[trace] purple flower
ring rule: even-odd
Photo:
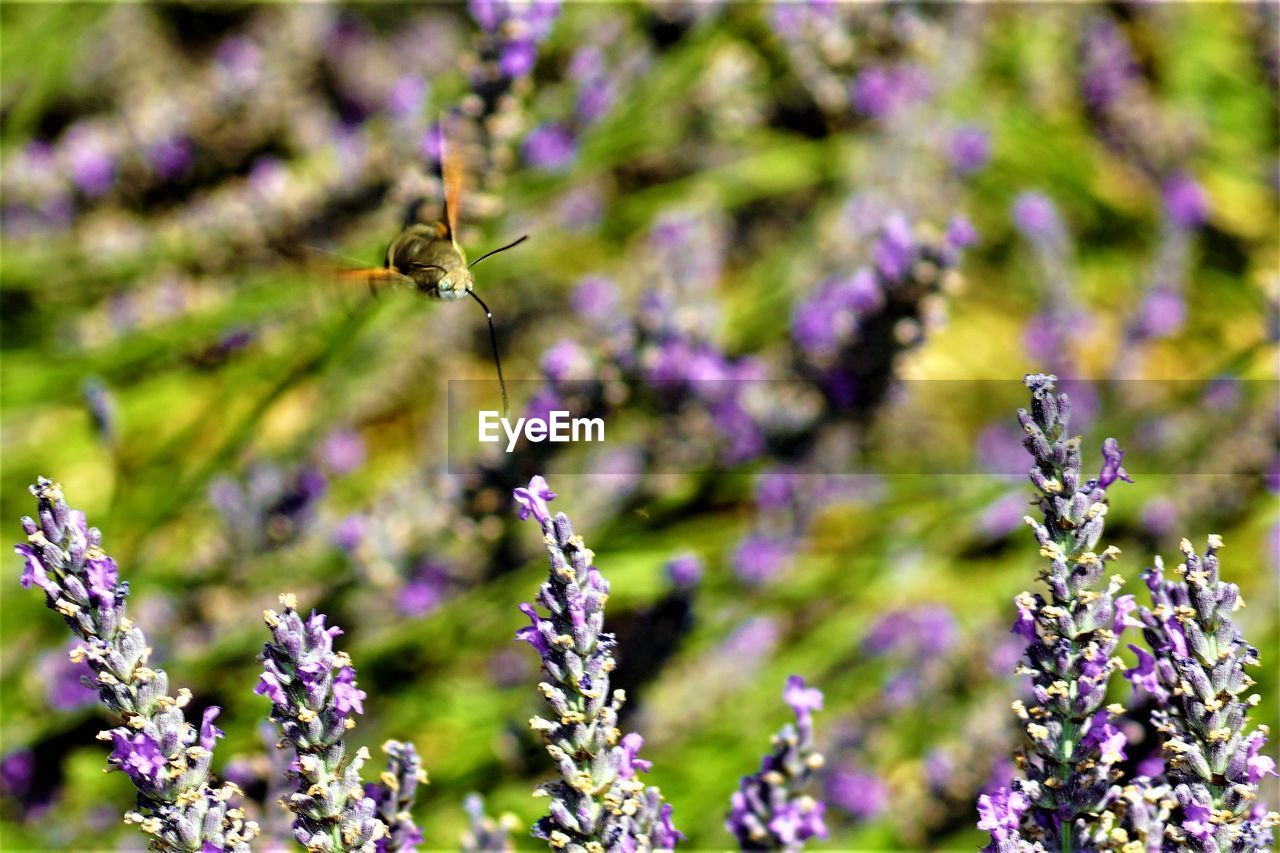
[[[296,791],[282,800],[294,816],[292,827],[295,839],[306,847],[320,849],[360,849],[386,833],[386,827],[376,814],[376,803],[365,795],[359,770],[370,755],[364,747],[347,757],[344,747],[345,733],[356,724],[352,714],[362,714],[366,693],[357,687],[349,657],[333,651],[333,639],[343,633],[337,626],[326,626],[326,616],[315,611],[304,621],[299,615],[293,595],[282,595],[283,613],[268,610],[263,616],[273,638],[264,645],[261,658],[264,670],[256,692],[272,701],[270,719],[278,725],[284,743],[292,749],[296,758],[286,776],[296,784]]]
[[[414,745],[389,739],[381,747],[388,757],[387,766],[378,783],[365,786],[365,792],[376,805],[378,815],[389,830],[388,834],[376,840],[377,853],[412,851],[424,840],[423,832],[413,819],[411,813],[415,803],[418,786],[427,784],[427,776]]]
[[[233,806],[238,793],[233,786],[210,787],[209,776],[214,743],[221,732],[211,725],[219,709],[207,708],[198,729],[185,720],[185,702],[168,694],[169,677],[163,670],[146,664],[150,646],[141,628],[127,613],[128,584],[120,582],[117,563],[104,552],[101,532],[88,526],[83,513],[69,509],[59,485],[41,476],[29,489],[37,501],[37,520],[26,516],[21,523],[28,542],[15,550],[24,558],[23,587],[39,586],[45,594],[47,605],[61,615],[77,640],[68,658],[74,666],[88,671],[84,677],[96,687],[95,694],[123,723],[104,733],[114,747],[107,764],[125,773],[138,791],[137,808],[126,816],[152,836],[153,845],[167,849],[200,847],[244,853],[258,829]],[[66,685],[51,684],[50,700],[56,705],[64,701]],[[70,670],[57,678],[79,677]]]
[[[828,802],[833,806],[860,820],[865,820],[875,817],[884,811],[888,803],[889,792],[882,780],[867,772],[851,768],[842,768],[831,774],[826,783],[825,791]]]
[[[158,787],[162,781],[162,775],[166,768],[166,758],[154,740],[148,735],[144,733],[128,736],[117,730],[112,732],[112,739],[115,747],[110,757],[135,783]]]
[[[117,168],[115,157],[110,151],[104,130],[81,124],[72,127],[63,138],[61,145],[69,168],[72,181],[87,196],[100,196],[112,189],[116,182]]]
[[[883,118],[912,102],[927,98],[929,86],[927,78],[922,70],[912,65],[903,64],[899,65],[874,65],[860,72],[855,78],[850,88],[851,103],[857,111],[870,118]]]
[[[1165,214],[1169,221],[1176,226],[1188,230],[1197,228],[1204,224],[1208,217],[1209,205],[1207,197],[1201,185],[1188,174],[1180,172],[1166,179],[1161,188]]]
[[[540,364],[541,370],[551,382],[556,383],[575,381],[583,381],[591,379],[594,373],[592,361],[587,351],[574,341],[566,338],[558,342],[544,352]]]
[[[213,724],[213,720],[219,716],[221,709],[217,706],[209,706],[203,713],[199,736],[200,746],[206,750],[212,751],[217,739],[224,737],[224,732]]]
[[[952,134],[948,142],[947,155],[953,169],[960,174],[967,175],[978,171],[985,167],[990,157],[990,136],[984,128],[973,125],[967,125],[959,128]]]
[[[1188,311],[1185,299],[1177,291],[1164,287],[1156,287],[1147,293],[1140,305],[1138,312],[1137,323],[1139,333],[1142,337],[1159,339],[1168,337],[1179,331],[1185,323]]]
[[[1228,849],[1270,849],[1273,819],[1261,808],[1249,812],[1239,807],[1246,802],[1257,802],[1259,781],[1275,768],[1272,760],[1259,754],[1267,734],[1262,726],[1247,734],[1249,708],[1257,701],[1246,696],[1253,682],[1244,670],[1259,663],[1258,650],[1248,645],[1232,616],[1241,600],[1237,586],[1222,580],[1218,553],[1224,546],[1219,536],[1210,535],[1203,556],[1185,539],[1179,544],[1183,559],[1174,581],[1165,579],[1161,558],[1144,575],[1151,596],[1152,608],[1142,608],[1138,615],[1150,654],[1138,649],[1139,666],[1125,675],[1157,697],[1151,720],[1164,739],[1165,775],[1182,812],[1173,817],[1192,838]],[[1223,838],[1236,838],[1238,846],[1226,847]]]
[[[1027,237],[1034,240],[1057,241],[1064,238],[1065,229],[1054,204],[1048,197],[1040,193],[1027,191],[1016,197],[1012,210],[1012,215],[1015,226]]]
[[[544,502],[551,493],[541,475],[534,477],[527,489],[515,489],[522,520],[532,514],[540,525],[550,562],[548,577],[537,593],[537,600],[549,613],[545,618],[528,602],[518,606],[532,624],[518,630],[516,639],[528,642],[538,653],[547,679],[539,688],[551,711],[550,718],[534,717],[529,725],[538,733],[559,770],[559,778],[538,788],[550,798],[549,813],[534,824],[533,835],[557,847],[635,850],[638,836],[660,836],[674,842],[678,835],[670,823],[670,815],[657,788],[636,783],[635,773],[649,770],[649,763],[637,757],[642,739],[636,734],[621,735],[616,722],[626,696],[610,689],[610,674],[615,668],[613,635],[604,631],[604,607],[611,587],[593,563],[594,556],[562,512],[551,518]]]
[[[946,240],[949,246],[958,251],[969,248],[977,244],[979,237],[978,233],[968,218],[959,214],[954,216],[949,220],[946,232]]]
[[[822,693],[806,686],[802,677],[792,675],[788,678],[783,697],[797,715],[796,725],[788,724],[774,737],[775,750],[764,757],[758,773],[742,777],[739,788],[731,797],[726,828],[734,834],[743,849],[798,849],[810,838],[826,838],[827,830],[823,819],[825,810],[824,803],[802,792],[824,760],[814,747],[811,712],[822,707]]]
[[[575,156],[575,142],[571,133],[565,128],[558,125],[543,125],[530,132],[524,142],[522,149],[524,160],[533,167],[551,171],[562,171],[569,168]]]
[[[1018,829],[1022,816],[1030,804],[1021,792],[1002,788],[990,794],[984,794],[979,797],[978,803],[979,821],[977,827],[991,834],[993,841],[999,842],[1013,840],[1018,837]]]
[[[1049,848],[1077,849],[1085,837],[1080,832],[1100,831],[1097,815],[1111,796],[1114,768],[1124,760],[1125,735],[1109,721],[1116,708],[1103,706],[1118,639],[1133,608],[1127,597],[1117,597],[1121,582],[1114,576],[1105,587],[1099,587],[1107,564],[1120,553],[1114,547],[1095,554],[1106,516],[1106,486],[1124,476],[1118,447],[1112,438],[1104,444],[1104,477],[1084,481],[1078,441],[1070,433],[1071,400],[1055,390],[1056,376],[1035,374],[1023,379],[1031,394],[1031,406],[1016,413],[1024,434],[1022,441],[1034,463],[1029,473],[1043,520],[1025,518],[1048,565],[1042,572],[1051,600],[1024,591],[1014,599],[1019,613],[1012,632],[1026,640],[1027,673],[1030,677],[1030,708],[1019,702],[1013,707],[1027,735],[1018,757],[1026,781],[1015,781],[1014,795],[1001,791],[980,800],[981,828],[989,830],[996,853],[1023,848],[999,846],[1015,837],[1021,822]],[[1072,792],[1069,802],[1046,803],[1033,792],[1052,785],[1070,773]]]
[[[792,543],[765,534],[753,533],[745,537],[734,551],[731,559],[735,574],[744,582],[750,584],[762,583],[774,577],[788,565],[793,553]]]
[[[443,602],[446,596],[448,584],[448,575],[436,565],[428,564],[418,570],[414,578],[404,585],[397,595],[397,607],[403,614],[410,616],[420,616],[433,610]]]
[[[669,560],[665,567],[666,574],[673,584],[682,588],[691,588],[697,586],[701,578],[703,570],[700,558],[694,554],[683,554]]]
[[[59,711],[75,710],[98,702],[98,690],[92,686],[95,674],[84,658],[74,652],[75,660],[69,659],[66,651],[51,652],[42,659],[40,667],[41,678],[47,685],[47,700],[50,706]],[[89,679],[90,684],[86,685],[83,679]]]
[[[153,172],[162,179],[171,180],[186,174],[190,170],[194,160],[194,154],[190,141],[181,137],[174,137],[159,141],[151,145],[147,152],[147,160]]]
[[[620,295],[616,283],[608,279],[590,275],[579,282],[571,297],[571,303],[575,311],[584,318],[600,322],[615,321],[621,304]]]
[[[546,524],[551,518],[547,502],[556,498],[556,494],[550,490],[544,478],[540,475],[535,475],[530,481],[528,487],[517,488],[513,491],[513,495],[520,508],[517,513],[518,517],[522,522],[532,516],[540,524]]]
[[[36,760],[34,753],[28,749],[20,749],[7,753],[0,761],[0,792],[10,797],[19,798],[25,795],[33,780]]]
[[[387,93],[386,104],[388,112],[393,116],[400,118],[412,118],[421,114],[427,97],[428,87],[425,81],[418,74],[408,74],[400,77],[394,82]]]
[[[1104,462],[1098,478],[1098,486],[1103,489],[1107,488],[1118,479],[1128,483],[1133,482],[1121,465],[1125,452],[1119,448],[1118,442],[1113,438],[1107,438],[1103,444],[1102,451],[1104,458]]]
[[[799,719],[807,720],[812,711],[821,710],[823,705],[823,694],[816,688],[806,687],[804,679],[800,676],[793,675],[788,677],[783,694],[784,702],[790,706]]]
[[[321,457],[328,470],[336,476],[344,475],[359,468],[366,460],[367,452],[364,440],[358,431],[349,429],[334,430],[326,436],[321,446]]]
[[[882,277],[890,281],[900,281],[907,273],[916,256],[916,247],[912,236],[910,223],[904,215],[896,213],[886,217],[878,239],[872,251],[875,266]]]

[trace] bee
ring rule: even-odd
[[[409,222],[391,241],[386,249],[383,267],[347,270],[342,277],[365,281],[375,293],[378,285],[407,286],[430,298],[451,301],[470,297],[480,306],[486,317],[501,396],[504,417],[509,414],[508,399],[501,367],[498,344],[491,310],[474,290],[475,281],[472,268],[489,257],[512,248],[525,241],[529,235],[524,235],[510,243],[485,253],[469,264],[457,238],[457,225],[462,193],[463,169],[458,151],[449,143],[443,118],[441,128],[440,176],[443,189],[443,219],[433,223]]]

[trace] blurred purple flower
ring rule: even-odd
[[[394,118],[414,118],[421,114],[426,101],[429,89],[425,80],[417,74],[406,74],[396,79],[388,91],[386,99],[387,110]]]
[[[1028,239],[1059,242],[1065,238],[1065,229],[1054,203],[1042,193],[1027,190],[1016,198],[1012,208],[1012,217],[1015,225]]]
[[[341,476],[357,469],[364,464],[367,454],[366,446],[363,438],[358,431],[351,429],[340,429],[329,433],[321,444],[321,458],[328,469],[333,475]]]
[[[826,799],[833,806],[860,820],[865,820],[875,817],[885,810],[888,800],[888,790],[884,783],[873,774],[850,767],[836,769],[828,778],[825,785]]]
[[[1161,187],[1165,214],[1169,221],[1178,227],[1190,230],[1200,227],[1206,222],[1209,212],[1209,201],[1204,189],[1196,180],[1186,173],[1179,172],[1166,179]]]
[[[421,616],[435,609],[446,597],[449,584],[449,576],[443,567],[431,562],[427,562],[416,570],[413,577],[401,589],[397,595],[397,605],[400,611],[408,616]]]
[[[773,578],[789,564],[794,552],[793,543],[760,533],[753,533],[746,536],[735,549],[731,558],[734,571],[738,578],[745,583],[753,585],[763,583]]]
[[[106,193],[114,186],[117,175],[117,165],[114,157],[108,148],[103,130],[80,123],[70,128],[63,137],[61,145],[73,182],[85,195],[93,197]]]
[[[929,93],[928,79],[923,69],[906,63],[895,65],[874,65],[858,73],[850,87],[850,96],[853,107],[863,115],[872,118],[884,118],[911,102],[925,99]]]
[[[596,276],[589,276],[579,282],[571,297],[571,303],[575,312],[584,318],[602,322],[618,319],[617,315],[621,305],[620,293],[617,284],[612,280]]]
[[[1137,321],[1138,333],[1144,338],[1166,338],[1178,332],[1184,325],[1188,312],[1186,302],[1182,295],[1173,289],[1157,286],[1147,293],[1139,307]]]
[[[194,152],[190,141],[181,137],[172,137],[152,144],[147,151],[147,161],[152,171],[161,178],[171,180],[185,175],[191,168],[194,162]]]
[[[24,798],[34,778],[36,759],[34,752],[26,748],[10,751],[0,761],[0,793],[16,799]]]
[[[990,157],[990,137],[988,131],[977,125],[966,125],[957,129],[950,137],[947,148],[948,158],[954,170],[963,175],[973,174],[985,167]]]
[[[52,651],[42,656],[39,668],[41,677],[46,685],[48,703],[54,709],[60,711],[70,711],[96,704],[98,700],[98,693],[96,689],[85,685],[82,679],[86,678],[93,682],[95,674],[84,659],[73,660],[68,657],[69,648],[61,651]]]
[[[568,169],[572,163],[576,152],[575,141],[572,134],[563,126],[548,124],[536,128],[529,133],[522,146],[523,158],[531,166],[549,171],[563,171]]]
[[[689,553],[677,556],[668,561],[665,566],[666,575],[675,586],[682,588],[691,588],[697,586],[702,576],[703,570],[702,561],[697,555]]]

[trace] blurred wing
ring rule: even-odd
[[[374,289],[381,285],[388,285],[412,281],[408,277],[392,269],[381,267],[367,267],[367,262],[315,247],[305,246],[300,249],[309,270],[326,274],[339,282],[362,284]]]
[[[444,193],[444,208],[445,220],[448,231],[447,237],[457,246],[457,224],[461,200],[463,177],[463,167],[460,148],[457,144],[457,135],[454,131],[453,123],[448,116],[442,115],[440,121],[440,130],[441,154],[440,161],[442,182]]]

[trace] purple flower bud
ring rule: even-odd
[[[978,171],[985,167],[990,157],[990,140],[988,132],[983,128],[973,125],[967,125],[959,128],[952,134],[948,142],[947,155],[953,169],[960,174],[967,175]]]
[[[128,736],[117,730],[112,732],[112,738],[115,748],[110,757],[135,783],[144,783],[150,787],[158,786],[166,766],[166,759],[159,747],[149,735],[140,733]]]
[[[1121,465],[1125,452],[1120,448],[1115,438],[1107,438],[1103,444],[1102,451],[1104,458],[1104,463],[1098,478],[1099,488],[1106,489],[1118,479],[1128,483],[1134,483]]]
[[[667,576],[675,586],[682,588],[691,588],[697,586],[702,576],[702,561],[695,554],[684,554],[674,558],[667,562],[665,569]]]
[[[608,279],[589,275],[578,283],[571,298],[573,309],[584,318],[601,322],[615,320],[621,303],[620,295],[616,283]]]
[[[889,793],[884,783],[872,774],[852,768],[841,768],[832,773],[826,783],[825,790],[827,801],[833,806],[860,820],[866,820],[877,816],[883,812],[888,805]]]
[[[1012,214],[1015,226],[1030,239],[1057,241],[1065,235],[1065,230],[1054,203],[1046,196],[1037,192],[1024,192],[1018,196],[1013,205]]]
[[[327,435],[322,443],[320,452],[322,460],[329,471],[336,476],[341,476],[357,469],[364,464],[367,454],[365,443],[360,433],[355,430],[344,429],[333,431]],[[323,485],[321,480],[321,490]]]
[[[517,513],[520,520],[525,520],[532,516],[542,525],[550,520],[550,514],[547,502],[556,498],[556,494],[550,490],[544,478],[536,474],[530,481],[529,486],[515,489],[513,495],[520,508]]]
[[[759,533],[751,533],[743,539],[731,555],[735,574],[744,582],[750,584],[760,584],[774,577],[782,571],[789,563],[794,551],[793,543]]]
[[[990,833],[993,841],[1001,842],[1019,839],[1018,830],[1020,822],[1030,803],[1021,792],[1002,788],[990,794],[984,794],[979,797],[978,804],[979,817],[978,828]]]
[[[400,77],[394,82],[388,91],[386,99],[387,110],[392,116],[400,118],[412,118],[421,114],[425,104],[428,92],[428,84],[418,74],[408,74]]]
[[[571,133],[566,129],[557,125],[543,125],[530,132],[524,142],[522,149],[524,160],[533,167],[551,171],[564,171],[570,167],[575,156],[575,142]]]
[[[1198,228],[1207,221],[1209,210],[1208,199],[1201,185],[1186,173],[1178,173],[1165,180],[1161,188],[1165,215],[1171,223],[1178,227],[1188,230]]]

